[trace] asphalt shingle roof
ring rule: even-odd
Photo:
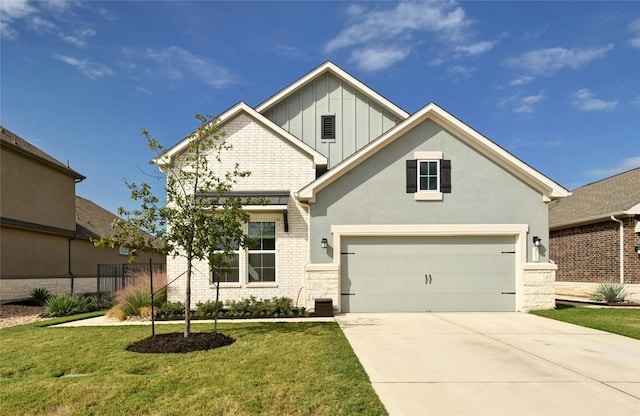
[[[565,225],[588,222],[600,218],[604,218],[614,215],[619,215],[640,203],[640,167],[584,186],[571,191],[571,196],[552,202],[549,207],[549,217],[550,227],[559,227]]]

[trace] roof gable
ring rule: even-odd
[[[262,114],[274,107],[295,92],[327,73],[331,74],[356,90],[395,116],[400,119],[406,119],[409,114],[340,68],[331,62],[327,61],[288,86],[268,99],[260,105],[256,107],[256,111]]]
[[[640,167],[605,179],[583,186],[572,191],[571,196],[563,200],[554,202],[549,208],[550,228],[560,228],[564,226],[582,224],[608,219],[612,216],[628,216],[640,214]]]
[[[240,102],[226,111],[218,117],[218,126],[221,128],[227,122],[233,119],[240,114],[244,113],[267,128],[299,150],[309,155],[317,166],[327,166],[327,158],[277,125],[244,103]],[[161,157],[154,161],[160,166],[167,165],[178,155],[187,148],[189,144],[193,139],[195,135],[190,135],[171,148]]]
[[[565,197],[570,194],[566,189],[529,166],[502,148],[435,104],[431,103],[409,117],[322,176],[299,191],[296,196],[299,200],[314,202],[315,194],[329,185],[358,165],[424,121],[429,119],[451,132],[457,137],[486,157],[494,161],[535,189],[539,190],[546,201],[557,198]]]

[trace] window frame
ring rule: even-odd
[[[440,159],[418,159],[416,172],[417,176],[417,193],[429,192],[431,193],[440,192],[440,182],[441,178],[440,169]],[[422,189],[422,183],[421,179],[423,178],[427,179],[427,182],[431,182],[429,180],[435,177],[436,186],[435,189]],[[425,174],[421,174],[421,168],[423,163],[427,165],[427,170],[429,170],[430,164],[435,163],[436,167],[434,175],[428,172]],[[429,186],[429,183],[426,184]]]
[[[256,249],[252,241],[246,249],[246,274],[245,272],[247,286],[248,285],[273,284],[277,282],[277,221],[268,220],[266,221],[250,221],[248,224],[248,229],[247,234],[251,240],[257,236],[251,234],[252,224],[261,224],[268,223],[273,225],[273,235],[265,234],[261,225],[259,237],[259,247]],[[251,263],[251,255],[258,255],[261,259],[261,267],[254,267]],[[269,248],[265,250],[263,241],[265,236],[273,239],[273,249]],[[273,260],[273,266],[263,266],[263,260],[266,255],[272,256]],[[265,280],[263,271],[273,269],[273,280]],[[251,273],[252,270],[259,272],[260,280],[253,280]]]
[[[321,115],[321,121],[320,125],[321,133],[321,140],[336,140],[336,115]],[[326,134],[325,125],[325,120],[331,120],[331,126],[329,134]]]

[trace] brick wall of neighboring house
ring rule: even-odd
[[[598,283],[604,281],[618,281],[620,275],[619,252],[619,223],[609,220],[601,222],[551,231],[550,236],[550,251],[552,255],[552,259],[558,266],[556,281],[561,282],[589,282]],[[625,282],[636,284],[640,283],[640,259],[634,250],[634,246],[639,244],[639,237],[634,231],[635,221],[632,217],[624,220],[625,248]]]
[[[625,222],[624,230],[625,234],[625,281],[630,284],[640,284],[640,255],[637,254],[635,250],[635,246],[640,246],[640,233],[635,233],[635,227],[636,221],[629,217]]]

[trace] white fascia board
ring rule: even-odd
[[[218,117],[218,125],[221,131],[224,124],[243,112],[265,126],[297,148],[312,157],[315,165],[327,165],[327,158],[268,119],[243,102],[240,102],[229,109]],[[171,163],[172,159],[186,148],[195,136],[192,134],[170,149],[161,157],[153,161],[161,167]]]
[[[353,168],[425,120],[430,119],[453,133],[472,147],[510,171],[515,175],[542,193],[545,201],[570,195],[569,191],[521,161],[499,146],[462,122],[438,106],[434,103],[430,103],[407,119],[397,125],[322,176],[302,189],[295,195],[299,200],[313,202],[315,201],[315,193],[321,190]]]
[[[349,74],[331,62],[327,61],[271,97],[260,105],[256,107],[256,112],[263,113],[294,92],[323,74],[329,72],[346,83],[359,92],[365,95],[374,101],[383,108],[392,113],[397,117],[403,120],[410,116],[408,113]]]

